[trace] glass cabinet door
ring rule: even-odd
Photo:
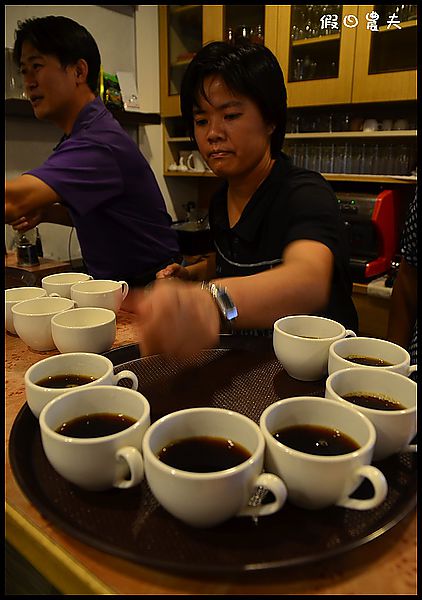
[[[279,7],[279,25],[277,54],[284,73],[287,89],[289,106],[303,106],[350,102],[353,71],[354,43],[356,34],[354,25],[357,17],[357,6],[337,5],[289,5]]]
[[[366,5],[359,7],[359,19],[360,27],[357,33],[355,70],[353,89],[353,102],[375,101],[404,100],[412,100],[417,98],[416,82],[417,78],[417,5]]]
[[[181,80],[188,64],[202,46],[202,5],[170,5],[167,7],[168,13],[168,96],[178,95],[180,91]]]

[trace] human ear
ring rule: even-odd
[[[75,73],[76,79],[78,83],[86,83],[88,74],[88,65],[85,59],[79,59],[75,64]]]

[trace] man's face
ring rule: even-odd
[[[41,53],[30,43],[25,41],[22,46],[20,68],[23,78],[26,94],[32,105],[35,115],[39,119],[46,119],[58,125],[62,124],[72,107],[77,89],[75,65],[63,67],[56,56]]]

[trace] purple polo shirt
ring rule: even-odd
[[[74,124],[71,135],[57,146],[51,156],[39,167],[27,172],[43,181],[55,190],[70,213],[76,229],[84,261],[89,272],[96,278],[129,279],[142,277],[178,255],[179,250],[176,232],[171,227],[171,218],[166,209],[165,203],[152,170],[137,146],[105,107],[101,99],[98,97],[83,108]]]

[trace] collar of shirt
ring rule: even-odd
[[[89,125],[93,120],[99,116],[103,115],[107,109],[99,96],[97,96],[94,100],[85,105],[80,112],[72,128],[70,135],[64,134],[58,143],[54,148],[54,151],[58,149],[62,143]]]
[[[228,186],[227,182],[214,198],[214,226],[221,231],[229,232],[246,241],[252,242],[270,204],[274,201],[274,194],[268,192],[273,185],[280,189],[282,182],[291,166],[291,162],[289,157],[281,152],[281,156],[277,158],[270,173],[254,193],[242,213],[241,217],[233,228],[230,228],[228,217],[227,202],[227,192]]]

